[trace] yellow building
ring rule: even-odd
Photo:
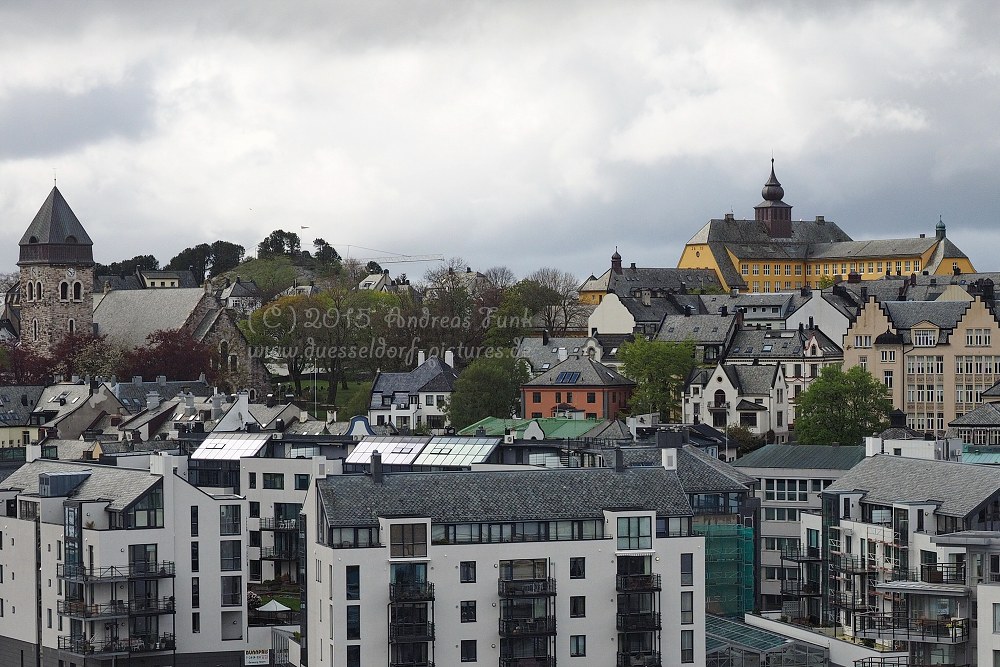
[[[939,220],[933,236],[922,234],[915,238],[854,241],[835,223],[819,215],[812,220],[791,220],[791,206],[783,202],[784,191],[775,176],[772,161],[771,175],[762,190],[763,201],[756,206],[754,220],[738,220],[731,214],[710,221],[688,241],[678,263],[679,269],[714,269],[725,289],[736,289],[749,292],[779,292],[805,287],[818,287],[855,272],[866,281],[886,275],[929,274],[952,275],[956,270],[969,274],[975,271],[967,255],[946,237],[946,225]]]

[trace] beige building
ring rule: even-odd
[[[1000,341],[1000,324],[979,296],[960,301],[876,301],[872,298],[864,305],[857,320],[850,326],[844,339],[844,367],[862,366],[890,388],[893,405],[907,414],[907,427],[944,436],[948,423],[976,408],[982,401],[982,394],[1000,379],[1000,357],[991,345],[993,339]]]

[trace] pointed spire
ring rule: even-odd
[[[93,242],[57,187],[54,186],[19,242],[21,250],[19,263],[56,260],[58,256],[64,261],[93,263],[92,250]],[[72,249],[42,250],[54,246]]]
[[[784,191],[775,175],[774,166],[774,159],[772,156],[771,161],[771,168],[770,175],[762,190],[762,196],[765,201],[781,201],[784,195]]]

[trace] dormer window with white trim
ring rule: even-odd
[[[933,329],[914,329],[912,333],[912,339],[914,347],[934,347],[937,343],[937,331]]]

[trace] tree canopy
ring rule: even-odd
[[[828,366],[823,368],[819,376],[796,400],[795,433],[800,444],[829,444],[836,442],[845,445],[857,445],[862,443],[865,437],[882,430],[888,426],[888,415],[892,408],[889,391],[882,383],[866,370],[857,365],[846,371],[838,366]]]
[[[98,263],[95,267],[95,275],[121,275],[119,274],[131,275],[135,273],[138,268],[147,271],[155,271],[159,269],[159,261],[152,255],[138,255],[132,258],[111,263],[106,265]]]
[[[448,420],[457,430],[486,417],[509,418],[520,413],[520,386],[531,377],[524,363],[509,354],[493,358],[483,357],[473,360],[457,378],[453,392],[445,410]]]
[[[301,242],[297,234],[278,229],[273,231],[262,241],[258,244],[257,251],[258,257],[273,255],[292,255],[299,251]]]
[[[682,391],[687,377],[696,364],[694,343],[690,341],[680,342],[649,341],[638,335],[634,341],[624,343],[617,354],[623,365],[623,374],[638,383],[631,397],[629,406],[633,414],[658,413],[661,419],[667,420],[679,416]]]

